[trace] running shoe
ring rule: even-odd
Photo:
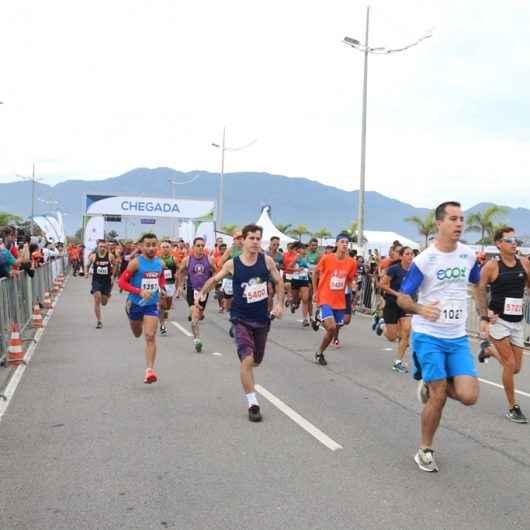
[[[379,315],[376,313],[374,313],[373,317],[372,326],[372,330],[375,331],[380,319]]]
[[[340,348],[342,345],[339,339],[334,339],[333,344],[336,348]]]
[[[152,369],[147,369],[146,372],[145,376],[144,381],[145,384],[149,384],[153,383],[157,381],[157,376],[154,370]]]
[[[160,326],[160,333],[162,336],[166,336],[168,333],[168,331],[166,327],[164,326]]]
[[[197,353],[201,353],[203,345],[202,340],[199,338],[193,340],[194,344],[195,350]]]
[[[326,359],[323,353],[318,352],[315,354],[315,358],[316,362],[322,366],[326,366],[328,364]]]
[[[96,325],[96,329],[101,329],[103,326],[101,321],[98,321]]]
[[[488,359],[491,355],[489,348],[491,347],[491,343],[487,340],[483,340],[480,344],[480,350],[478,356],[478,361],[481,363],[487,363]]]
[[[249,408],[248,413],[250,422],[261,422],[262,420],[262,416],[261,414],[259,405],[253,405]]]
[[[396,372],[402,374],[408,373],[408,369],[407,364],[400,360],[395,360],[393,363],[392,369]]]
[[[420,382],[417,389],[417,395],[418,401],[422,404],[426,404],[429,398],[429,390],[427,385],[422,381],[420,381]]]
[[[235,326],[231,325],[228,332],[230,337],[233,338],[234,338],[235,334],[234,336],[234,327]]]
[[[291,304],[290,306],[290,310],[293,315],[295,313],[297,308],[295,304]]]
[[[512,421],[516,423],[528,423],[528,421],[526,417],[522,411],[521,410],[519,405],[515,404],[513,408],[509,409],[506,413],[506,417],[510,419]]]
[[[381,319],[380,319],[375,329],[376,334],[379,336],[381,336],[383,332],[385,324],[383,320]]]
[[[302,325],[304,327],[309,327],[310,325],[310,323],[307,318],[303,320]]]
[[[434,451],[431,449],[424,449],[420,448],[414,457],[414,459],[420,469],[427,472],[438,472],[439,469],[434,458]]]

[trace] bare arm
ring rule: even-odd
[[[197,304],[199,300],[203,299],[206,294],[219,282],[224,278],[234,273],[233,260],[229,260],[222,266],[221,270],[209,279],[200,290],[199,295],[197,299]]]
[[[223,265],[230,259],[231,255],[231,248],[227,248],[222,257],[221,258],[221,265]]]
[[[284,297],[285,293],[284,284],[282,277],[278,270],[274,261],[270,256],[266,256],[266,265],[273,280],[276,286],[276,292],[278,299],[278,304],[283,308]]]
[[[390,286],[391,278],[387,275],[389,274],[384,274],[381,281],[381,288],[387,293],[393,295],[397,297],[399,294],[399,292],[394,290]]]
[[[488,284],[494,281],[493,274],[498,263],[492,260],[484,265],[480,273],[480,280],[478,285],[476,285],[473,291],[474,297],[478,307],[480,315],[486,317],[488,316],[487,297],[487,288]]]

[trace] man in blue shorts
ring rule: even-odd
[[[480,278],[480,270],[473,251],[459,242],[464,226],[464,218],[460,203],[452,201],[440,204],[434,212],[438,231],[435,242],[415,258],[409,271],[402,283],[397,302],[406,313],[412,314],[412,349],[415,355],[415,362],[421,370],[423,380],[418,386],[418,397],[424,406],[421,417],[421,444],[414,458],[421,471],[438,472],[433,449],[433,439],[439,424],[444,406],[448,397],[459,401],[466,406],[473,405],[478,399],[479,388],[476,370],[466,331],[467,307],[467,289],[470,282],[477,286]],[[418,303],[411,298],[417,294]]]
[[[157,381],[157,376],[154,370],[154,366],[156,355],[156,335],[160,313],[159,309],[160,289],[165,290],[166,283],[163,271],[164,267],[156,255],[158,244],[157,235],[149,233],[143,235],[139,242],[143,253],[130,261],[126,269],[119,278],[119,288],[129,292],[126,307],[131,329],[135,337],[139,338],[143,332],[145,340],[146,372],[143,382],[149,384]]]

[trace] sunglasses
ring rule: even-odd
[[[233,238],[235,239],[243,239],[243,236],[237,236],[235,237]]]
[[[197,244],[194,246],[201,248],[205,247],[205,245],[203,244]]]
[[[515,237],[505,237],[501,239],[503,240],[502,241],[509,244],[518,244],[518,239]]]

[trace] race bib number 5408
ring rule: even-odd
[[[261,301],[268,298],[267,283],[263,283],[259,284],[252,285],[247,287],[245,291],[247,303],[253,303]]]

